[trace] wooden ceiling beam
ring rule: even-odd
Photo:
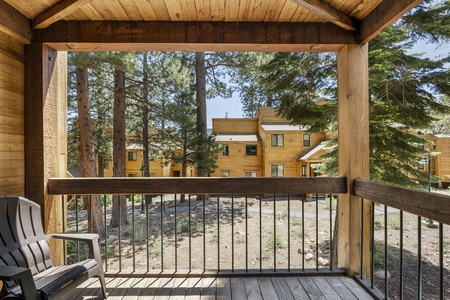
[[[33,19],[33,28],[45,28],[71,14],[85,5],[93,1],[94,0],[62,0],[43,12]]]
[[[0,32],[6,33],[6,34],[15,38],[24,44],[29,44],[31,41],[31,20],[24,15],[19,12],[3,0],[0,0],[0,9],[1,13],[0,22]]]
[[[106,50],[141,51],[145,50],[188,51],[194,50],[199,51],[314,51],[318,52],[339,51],[343,44],[357,44],[357,36],[356,32],[350,32],[329,23],[264,23],[246,22],[242,23],[210,22],[134,22],[114,21],[110,22],[100,21],[60,21],[45,29],[37,29],[33,31],[34,41],[49,44],[59,50],[79,51],[96,50],[101,51]]]
[[[422,2],[424,0],[384,0],[370,13],[367,16],[361,23],[360,34],[360,42],[363,44],[368,42],[380,33],[384,29],[392,24],[413,8]]]
[[[358,31],[360,26],[359,22],[353,19],[344,13],[340,11],[332,6],[320,0],[291,0],[291,1],[313,13],[330,22],[346,30],[353,31]]]

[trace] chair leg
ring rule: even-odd
[[[101,284],[102,292],[104,299],[107,299],[109,295],[107,292],[106,287],[105,277],[103,273],[102,272],[99,276],[100,284]]]

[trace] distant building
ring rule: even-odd
[[[430,172],[431,175],[439,176],[442,180],[435,184],[433,184],[434,187],[445,188],[450,188],[450,134],[434,133],[423,133],[419,131],[416,135],[423,138],[424,140],[432,142],[431,146],[425,143],[418,146],[424,149],[424,156],[425,160],[419,162],[418,168],[424,172]],[[427,160],[430,153],[432,154],[430,158],[430,164],[423,162]]]
[[[325,153],[324,146],[332,136],[324,132],[320,133],[308,133],[306,127],[290,125],[287,120],[276,116],[274,107],[262,107],[255,118],[217,118],[212,120],[213,127],[212,131],[216,136],[215,141],[223,147],[215,164],[219,166],[211,176],[215,177],[294,177],[305,176],[312,177],[316,176],[312,165],[321,162],[320,156]]]

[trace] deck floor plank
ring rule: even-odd
[[[271,277],[262,277],[257,279],[261,290],[261,293],[264,299],[277,299],[277,293],[273,284],[270,278]]]
[[[300,300],[309,299],[309,297],[307,293],[300,282],[297,277],[286,277],[285,279],[286,283],[291,291],[295,300]]]
[[[289,287],[283,277],[273,277],[272,280],[271,280],[274,286],[276,292],[278,296],[278,299],[282,300],[286,299],[287,300],[293,299],[293,295]]]
[[[333,286],[323,277],[318,276],[313,279],[314,282],[326,299],[339,299],[341,298],[339,294],[334,290]]]
[[[338,278],[334,276],[328,276],[330,277],[325,277],[325,278],[330,284],[333,288],[340,296],[343,300],[357,300],[356,296],[352,293],[344,283]]]
[[[210,300],[214,299],[225,300],[264,300],[268,299],[279,300],[329,299],[360,300],[370,300],[374,299],[353,279],[343,276],[314,276],[310,277],[302,276],[290,277],[220,277],[216,278],[210,277],[192,277],[154,278],[126,277],[106,278],[107,290],[110,295],[109,299],[134,300],[159,300],[163,299],[176,300]],[[94,299],[101,299],[101,292],[99,279],[91,279],[79,286],[68,295],[67,299],[79,300]]]
[[[217,290],[218,300],[224,300],[231,299],[231,289],[230,278],[225,278],[219,277],[221,278],[217,278],[217,284],[218,292]]]
[[[258,281],[256,278],[248,277],[249,278],[244,278],[244,283],[247,297],[249,298],[247,299],[262,300],[263,300],[261,293],[260,287],[259,286]]]
[[[235,277],[230,279],[231,289],[231,295],[233,300],[247,300],[247,297],[245,289],[244,279],[239,277]]]
[[[342,276],[343,277],[338,277],[359,300],[369,300],[374,298],[362,288],[360,287],[356,281],[348,277]]]
[[[300,276],[299,278],[298,276],[299,283],[300,282],[311,300],[321,300],[326,299],[324,296],[315,284],[313,279],[310,277],[306,277]]]

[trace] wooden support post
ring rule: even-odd
[[[47,195],[47,182],[49,177],[65,177],[66,172],[67,134],[66,118],[67,112],[67,53],[57,51],[41,43],[35,43],[25,46],[25,196],[41,206],[44,229],[46,233],[62,232],[62,216],[63,208],[59,197]],[[54,258],[55,263],[61,262],[62,256],[62,246],[56,245],[50,245],[52,254],[57,254]]]
[[[368,75],[368,45],[348,45],[338,52],[338,142],[339,176],[347,176],[348,194],[339,195],[338,222],[338,265],[347,269],[349,277],[356,273],[360,273],[361,263],[361,202],[360,198],[352,195],[353,185],[353,179],[358,178],[369,179],[369,110]],[[365,211],[364,245],[367,250],[370,239],[370,230],[366,224],[369,224],[370,208],[369,203],[364,203]],[[368,259],[368,251],[365,251],[363,266],[365,276],[369,270]]]

